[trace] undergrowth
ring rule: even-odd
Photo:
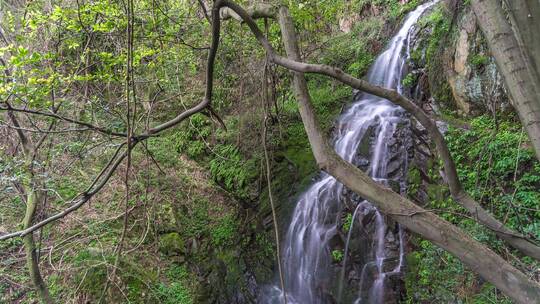
[[[517,118],[509,114],[502,114],[496,122],[491,116],[485,115],[470,119],[467,130],[451,126],[446,136],[449,148],[456,163],[459,176],[466,191],[470,194],[488,210],[509,227],[535,240],[540,240],[540,230],[538,202],[540,198],[540,165]],[[409,293],[407,303],[416,303],[426,301],[432,303],[512,303],[509,299],[466,267],[456,258],[426,240],[413,239],[414,251],[407,256],[409,270],[407,274],[406,282]],[[508,257],[515,266],[530,274],[536,272],[539,265],[531,259],[508,247],[490,231],[468,216],[466,211],[450,198],[448,190],[438,175],[441,164],[435,163],[429,170],[430,179],[440,183],[428,186],[429,204],[424,208],[435,211],[441,217],[465,230],[475,239],[490,246],[496,252]],[[420,181],[413,173],[409,178],[409,195],[415,195]]]

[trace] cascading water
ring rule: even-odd
[[[343,281],[344,268],[337,276],[332,269],[332,256],[330,250],[330,243],[337,233],[339,219],[344,193],[343,185],[327,174],[322,172],[320,179],[301,195],[293,214],[283,246],[283,265],[287,303],[316,304],[334,303],[341,300],[341,292],[343,282],[339,283],[338,293],[331,293],[328,286],[335,286],[337,281]],[[374,143],[372,147],[370,163],[367,172],[374,180],[384,184],[388,184],[387,167],[389,162],[388,143],[393,137],[398,125],[406,119],[401,108],[384,99],[368,94],[359,94],[353,104],[338,120],[334,148],[341,157],[349,162],[354,162],[359,145],[368,130],[374,130]],[[361,201],[353,214],[355,218],[359,208],[375,210],[375,230],[373,250],[374,261],[366,262],[363,268],[358,290],[369,290],[368,294],[359,294],[353,303],[381,303],[384,297],[386,276],[395,273],[399,273],[403,264],[403,231],[399,229],[400,255],[398,264],[390,272],[385,271],[385,236],[387,228],[383,215],[367,202]],[[408,39],[410,30],[425,10],[438,1],[434,0],[420,6],[406,17],[404,24],[396,35],[391,39],[388,49],[378,57],[368,74],[367,79],[370,83],[401,91],[401,83],[405,61],[409,54]],[[265,303],[283,303],[283,293],[275,286],[264,298]],[[367,267],[376,267],[376,273],[373,282],[364,282]],[[350,230],[345,248],[349,249]],[[366,284],[372,284],[368,289],[362,287]],[[345,252],[344,265],[347,261],[347,252]]]

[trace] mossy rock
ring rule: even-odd
[[[159,244],[159,250],[164,254],[172,256],[177,255],[183,255],[185,252],[185,244],[182,238],[179,233],[175,232],[171,232],[160,236]]]

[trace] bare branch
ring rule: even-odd
[[[0,123],[3,126],[12,129],[24,131],[33,133],[50,134],[57,134],[62,133],[77,132],[90,131],[94,129],[88,128],[71,129],[53,130],[49,130],[33,129],[21,127],[17,127],[12,125]]]
[[[113,156],[108,163],[96,177],[87,190],[81,193],[71,201],[72,205],[68,208],[29,227],[23,230],[7,234],[0,236],[0,241],[15,237],[22,237],[48,224],[64,217],[83,206],[87,202],[104,187],[112,176],[119,165],[127,155],[127,151],[123,153],[119,156],[119,153],[125,144],[121,144],[117,149]],[[137,142],[133,142],[133,147]]]
[[[251,6],[246,9],[246,10],[250,17],[254,19],[265,18],[274,18],[276,14],[277,10],[277,6],[267,3],[259,3]],[[244,21],[234,10],[227,7],[223,7],[220,12],[221,19],[226,20],[232,18],[238,21]]]
[[[110,130],[97,126],[93,125],[89,123],[62,116],[52,112],[45,112],[36,110],[19,108],[15,108],[10,105],[6,103],[6,107],[0,107],[0,111],[6,111],[19,112],[49,117],[55,118],[61,120],[86,127],[90,129],[106,135],[121,137],[126,137],[126,134]],[[21,126],[15,126],[20,127]]]
[[[181,113],[174,118],[150,129],[145,133],[134,137],[138,140],[142,140],[175,126],[187,118],[206,109],[211,105],[213,88],[213,83],[214,65],[218,47],[219,45],[219,35],[213,35],[210,49],[207,60],[206,81],[206,86],[205,95],[202,101],[195,106]],[[217,9],[213,8],[212,13],[212,27],[219,32],[220,26],[219,8]]]
[[[206,4],[203,0],[197,0],[200,6],[205,18],[206,18],[209,23],[211,23],[211,18],[208,13],[208,8]]]

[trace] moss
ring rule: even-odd
[[[171,232],[160,236],[159,241],[159,249],[163,254],[170,255],[177,255],[185,253],[185,244],[182,238],[179,233],[175,232]]]
[[[317,170],[315,159],[308,141],[302,124],[296,124],[287,129],[287,134],[288,138],[283,144],[286,148],[282,155],[285,157],[287,162],[292,162],[299,176],[305,177],[310,175]]]
[[[83,250],[75,257],[74,264],[77,266],[83,266],[86,268],[85,273],[78,273],[76,281],[80,282],[81,289],[87,292],[95,297],[99,297],[107,276],[107,270],[104,264],[99,262],[98,258],[92,254],[90,250]]]
[[[445,57],[448,49],[448,44],[452,43],[455,32],[455,27],[451,27],[451,14],[445,6],[441,5],[437,5],[432,11],[421,18],[419,22],[419,26],[425,29],[423,35],[420,40],[420,44],[411,55],[411,59],[418,64],[425,64],[430,86],[431,94],[440,106],[449,109],[455,109],[455,104],[451,88],[446,79],[444,60],[440,59]]]
[[[432,30],[431,34],[428,38],[426,48],[426,58],[428,63],[436,59],[436,55],[440,54],[444,45],[444,43],[448,42],[447,38],[451,31],[450,24],[451,21],[447,9],[440,5],[438,5],[434,10],[420,19],[419,24],[422,27],[430,27]]]
[[[474,54],[468,58],[469,60],[469,62],[473,67],[478,68],[485,66],[489,61],[489,57],[485,55],[481,54]]]
[[[406,255],[405,260],[406,258],[407,271],[405,271],[404,281],[405,287],[408,292],[407,295],[407,299],[406,303],[412,303],[411,300],[415,297],[414,292],[416,291],[416,287],[418,280],[419,266],[421,262],[421,255],[417,252],[411,252]],[[411,240],[413,243],[416,239],[412,238]]]
[[[145,267],[141,267],[139,260],[134,260],[129,257],[121,257],[118,264],[119,269],[117,273],[125,285],[126,289],[120,292],[115,286],[109,286],[108,293],[106,296],[107,301],[117,303],[125,301],[126,297],[133,303],[148,303],[154,301],[155,298],[150,287],[156,283],[158,279],[158,275],[153,269]],[[74,259],[73,264],[76,267],[85,269],[85,271],[76,273],[74,280],[78,285],[80,290],[88,294],[92,299],[96,300],[100,298],[107,281],[109,273],[107,266],[114,264],[116,256],[104,253],[94,248],[89,248],[80,251]]]
[[[333,250],[331,253],[332,257],[334,262],[339,263],[342,261],[343,261],[344,255],[344,254],[343,250]]]
[[[286,126],[281,137],[270,138],[269,141],[275,140],[277,144],[274,156],[276,163],[272,169],[272,188],[276,203],[285,205],[295,194],[299,193],[310,184],[313,178],[319,171],[301,119],[298,112],[298,105],[294,96],[290,93],[283,101],[282,124]],[[319,121],[324,131],[330,136],[330,132],[336,118],[340,113],[345,103],[350,102],[352,92],[350,88],[336,83],[329,79],[323,77],[310,75],[308,81],[313,105]],[[270,210],[267,191],[263,190],[260,197],[260,214],[268,214]],[[283,210],[286,215],[288,210]]]
[[[436,200],[444,200],[446,196],[447,198],[448,196],[448,190],[446,186],[442,185],[435,185],[431,184],[427,186],[427,192],[429,199]]]
[[[455,110],[444,109],[440,111],[440,117],[450,126],[456,128],[467,128],[469,124],[469,120],[457,114]]]

